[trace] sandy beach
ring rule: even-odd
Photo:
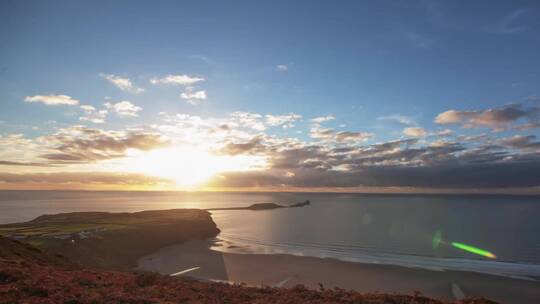
[[[540,282],[529,281],[477,273],[452,271],[432,271],[423,269],[384,265],[352,263],[333,259],[326,259],[288,255],[270,255],[225,253],[209,249],[214,243],[209,240],[194,240],[186,243],[166,247],[139,260],[137,269],[158,272],[162,274],[170,274],[196,267],[200,267],[183,275],[206,280],[215,280],[237,282],[243,282],[249,285],[258,286],[262,285],[288,287],[298,284],[303,284],[311,288],[320,288],[319,283],[326,288],[338,287],[363,292],[411,293],[418,291],[427,296],[444,299],[455,299],[452,289],[452,283],[456,283],[467,297],[482,296],[504,303],[515,304],[540,304]]]

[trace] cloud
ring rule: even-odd
[[[290,114],[278,115],[272,115],[270,114],[265,116],[266,118],[266,123],[271,126],[281,126],[284,128],[290,128],[294,127],[294,122],[302,118],[302,116],[294,113],[288,113]]]
[[[130,173],[95,172],[65,172],[43,173],[25,173],[17,174],[0,172],[0,183],[16,184],[51,185],[55,187],[62,185],[69,187],[75,186],[79,187],[106,186],[114,185],[123,186],[146,186],[169,185],[174,185],[174,181],[164,178],[147,176],[142,174]]]
[[[328,121],[333,120],[336,118],[332,115],[328,115],[326,116],[322,116],[311,119],[311,122],[318,124]]]
[[[466,136],[454,135],[449,129],[430,132],[416,126],[403,126],[411,138],[370,143],[375,134],[343,129],[324,128],[321,124],[334,118],[328,115],[311,120],[309,137],[294,138],[287,132],[265,132],[269,126],[287,126],[301,119],[297,113],[286,113],[279,115],[244,112],[234,112],[222,117],[204,117],[182,113],[173,114],[161,113],[154,124],[121,130],[107,130],[82,126],[74,126],[58,129],[51,134],[30,139],[21,134],[0,135],[0,165],[16,172],[31,172],[39,170],[58,172],[61,166],[68,171],[87,171],[93,168],[105,168],[122,172],[118,164],[124,164],[122,158],[130,158],[132,154],[141,155],[146,151],[180,145],[200,148],[220,157],[261,160],[255,165],[249,165],[250,172],[219,172],[207,186],[240,187],[330,187],[350,188],[350,192],[359,187],[407,187],[427,189],[507,189],[511,187],[540,187],[540,174],[533,170],[540,169],[540,143],[536,137],[519,135],[502,138],[493,133]],[[524,122],[532,123],[536,119],[535,108],[512,105],[488,110],[456,111],[465,113],[441,115],[440,122],[466,125],[471,123],[500,127],[501,123],[510,130]],[[87,114],[94,114],[101,110],[91,105],[81,105],[80,110]],[[114,104],[108,104],[109,112],[116,112]],[[511,174],[525,174],[513,180]]]
[[[536,136],[534,135],[525,136],[519,135],[514,135],[516,136],[501,139],[501,144],[514,148],[519,149],[528,150],[532,150],[540,152],[540,142],[536,141]]]
[[[125,117],[136,117],[138,116],[138,112],[143,111],[141,107],[135,105],[129,101],[122,101],[114,104],[112,103],[106,103],[104,104],[106,108],[115,112],[118,116]]]
[[[284,71],[282,72],[288,71],[289,67],[287,65],[283,64],[280,64],[275,67],[280,71]]]
[[[262,151],[270,158],[270,166],[268,170],[255,172],[227,172],[212,180],[209,185],[224,187],[298,187],[302,188],[319,187],[339,187],[343,188],[364,187],[407,187],[430,189],[494,189],[536,187],[540,185],[540,154],[510,154],[497,146],[484,146],[468,150],[459,143],[449,142],[441,142],[427,147],[415,147],[416,139],[401,140],[362,147],[347,147],[331,149],[320,145],[313,145],[282,149],[266,145]],[[528,139],[524,146],[530,146],[532,140]]]
[[[322,139],[329,140],[333,138],[335,133],[335,130],[330,128],[312,127],[310,131],[310,136],[315,139]]]
[[[413,126],[416,125],[416,122],[411,118],[407,116],[399,114],[391,114],[393,115],[381,116],[376,119],[378,120],[389,121],[393,121],[403,125],[409,126]]]
[[[540,122],[532,122],[530,123],[523,124],[521,125],[517,125],[512,128],[514,130],[520,131],[533,129],[538,128],[540,127]]]
[[[246,142],[239,143],[231,142],[228,143],[220,149],[219,153],[226,155],[254,154],[261,153],[265,151],[266,147],[263,143],[263,136],[256,136]]]
[[[479,112],[471,111],[463,111],[449,110],[439,114],[438,115],[435,119],[435,123],[442,124],[457,124],[472,119]]]
[[[535,101],[540,101],[540,96],[534,95],[530,95],[524,98],[524,99],[528,101],[537,102]]]
[[[498,24],[488,29],[491,32],[501,34],[512,34],[525,31],[529,27],[525,26],[519,26],[515,24],[517,20],[529,11],[525,9],[518,9],[509,14],[502,18]]]
[[[189,58],[195,59],[205,62],[206,64],[210,64],[212,61],[207,56],[199,55],[188,55]]]
[[[27,138],[22,134],[13,134],[1,135],[0,133],[0,160],[5,161],[24,163],[38,163],[36,156],[40,153],[45,149],[42,144],[38,144],[34,140]]]
[[[27,162],[8,161],[0,160],[0,166],[17,166],[36,167],[49,167],[53,166],[53,165],[45,163]]]
[[[141,93],[145,91],[145,89],[143,88],[135,87],[129,78],[127,78],[111,74],[106,74],[101,73],[99,76],[104,78],[123,91],[127,91],[133,93]]]
[[[408,127],[403,130],[403,134],[413,137],[424,137],[428,134],[427,133],[424,128],[418,127]]]
[[[81,126],[75,126],[63,129],[56,133],[40,138],[41,142],[46,142],[49,147],[47,152],[39,156],[53,163],[85,163],[122,157],[126,156],[126,150],[131,149],[146,151],[168,146],[170,143],[168,139],[157,133],[136,130],[132,131],[109,131]]]
[[[264,155],[268,160],[268,170],[253,172],[226,172],[211,181],[210,186],[231,187],[358,187],[419,187],[435,189],[440,188],[461,188],[465,189],[486,188],[532,187],[540,184],[540,174],[536,170],[540,168],[540,154],[513,154],[496,145],[488,145],[469,149],[457,142],[440,141],[424,146],[417,146],[419,139],[410,139],[380,143],[366,146],[355,146],[347,140],[345,146],[332,147],[326,144],[312,144],[297,142],[272,142],[271,138],[258,136],[248,141],[224,145],[223,153]],[[526,174],[511,182],[501,181],[497,174],[510,177],[514,174]],[[331,130],[324,129],[319,131],[335,139],[336,133]],[[535,141],[529,138],[525,145],[529,147]]]
[[[195,84],[199,82],[205,81],[205,78],[200,77],[190,76],[184,74],[182,75],[168,75],[162,78],[154,78],[149,81],[153,84],[166,84],[175,85],[190,86]]]
[[[80,108],[84,111],[84,115],[80,117],[79,118],[80,121],[88,121],[93,123],[100,124],[104,123],[108,112],[107,110],[99,110],[99,111],[94,107],[90,105],[81,105]]]
[[[301,168],[328,168],[332,159],[320,146],[316,145],[296,146],[286,147],[282,149],[275,147],[268,147],[267,145],[266,151],[269,155],[268,156],[271,168],[274,169],[278,169],[292,172],[296,169]]]
[[[253,129],[259,131],[263,131],[267,128],[266,127],[262,121],[262,115],[257,113],[243,112],[234,112],[230,114],[230,115],[232,119],[232,123],[237,124],[242,127],[245,127]]]
[[[93,112],[97,109],[96,108],[90,105],[81,105],[80,108],[86,112]]]
[[[358,171],[323,170],[316,168],[304,168],[291,171],[294,175],[285,177],[280,171],[275,171],[241,172],[230,172],[222,174],[210,182],[210,186],[227,187],[281,187],[318,188],[338,187],[342,188],[369,187],[415,188],[442,189],[497,189],[535,187],[540,184],[540,161],[517,162],[493,164],[445,165],[427,166],[366,166]]]
[[[25,97],[24,101],[26,102],[33,103],[42,103],[46,105],[78,105],[79,101],[67,95],[36,95],[34,96],[29,96]]]
[[[338,142],[362,142],[372,138],[376,136],[372,133],[363,132],[359,132],[341,131],[343,132],[339,132],[335,133],[335,140]]]
[[[327,128],[322,128],[317,125],[313,126],[310,131],[310,136],[315,139],[319,140],[328,141],[332,141],[340,143],[350,142],[355,143],[362,142],[372,138],[376,135],[372,134],[374,133],[344,131],[338,132],[333,129]]]
[[[439,114],[435,119],[435,123],[442,124],[462,124],[462,126],[466,128],[485,127],[493,129],[495,131],[499,131],[507,129],[514,123],[522,119],[527,120],[530,122],[537,122],[540,111],[540,108],[536,107],[525,109],[520,104],[512,104],[503,107],[476,111],[467,111],[449,110]]]
[[[203,100],[205,100],[207,97],[206,91],[202,90],[198,91],[194,91],[196,92],[187,91],[180,94],[181,98],[186,100],[189,104],[196,105]]]
[[[449,129],[445,129],[443,130],[438,131],[434,133],[433,134],[433,135],[441,137],[444,137],[449,136],[453,134],[453,131]]]

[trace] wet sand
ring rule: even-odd
[[[365,292],[403,293],[410,294],[417,290],[428,296],[445,299],[455,299],[452,290],[452,282],[456,283],[467,297],[483,296],[503,303],[516,304],[540,304],[540,282],[509,278],[469,272],[449,271],[436,271],[396,266],[346,262],[333,259],[326,259],[279,254],[275,255],[224,253],[209,249],[214,242],[206,240],[195,240],[185,243],[166,247],[152,254],[139,259],[137,269],[165,274],[171,274],[195,267],[201,267],[182,275],[201,279],[240,282],[255,286],[266,285],[271,286],[290,287],[300,283],[312,288],[319,288],[319,282],[326,288],[337,287]]]

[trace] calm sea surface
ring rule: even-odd
[[[172,192],[100,192],[36,191],[0,191],[0,223],[27,221],[43,214],[80,211],[108,211],[113,212],[179,208],[207,208],[248,206],[254,203],[271,202],[285,204],[297,202],[309,199],[312,204],[308,207],[260,211],[236,210],[211,212],[214,220],[222,231],[218,238],[216,250],[251,253],[287,253],[301,255],[338,258],[351,261],[420,267],[438,270],[451,269],[476,271],[523,277],[540,277],[540,197],[524,196],[498,196],[392,195],[286,193],[194,193]],[[450,247],[449,242],[460,242],[487,250],[496,255],[496,259],[488,259]],[[432,248],[432,239],[437,230],[442,233],[442,241],[438,248]]]

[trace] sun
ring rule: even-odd
[[[184,146],[156,150],[145,152],[133,153],[126,165],[126,169],[152,176],[157,176],[171,179],[175,181],[178,186],[187,187],[192,187],[201,185],[215,175],[221,172],[232,171],[245,171],[261,169],[265,167],[265,161],[261,157],[245,156],[236,156],[216,155],[211,153],[207,150],[200,148]]]

